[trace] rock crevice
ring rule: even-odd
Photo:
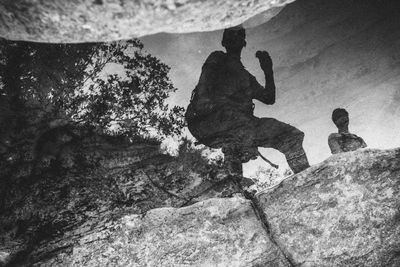
[[[246,191],[245,186],[232,177],[216,176],[210,180],[195,170],[185,171],[174,158],[154,153],[154,148],[149,148],[150,157],[142,149],[138,155],[131,151],[131,155],[136,158],[135,162],[126,160],[127,164],[119,164],[114,158],[96,172],[79,177],[66,176],[40,182],[34,185],[23,205],[13,206],[12,212],[1,218],[0,259],[10,265],[68,265],[91,266],[107,265],[122,266],[275,266],[399,266],[400,228],[399,214],[400,174],[400,149],[386,150],[362,150],[335,155],[301,173],[288,177],[277,186],[255,195]]]
[[[398,200],[400,192],[399,168],[400,164],[399,149],[387,150],[377,150],[369,149],[338,154],[304,172],[286,179],[278,186],[257,196],[264,212],[268,218],[272,235],[285,251],[289,251],[296,265],[311,266],[399,266],[400,258],[397,252],[400,245],[400,226],[398,218],[400,204]]]
[[[293,261],[293,260],[286,250],[284,250],[274,237],[271,231],[271,226],[265,213],[264,212],[263,208],[258,199],[252,194],[246,191],[241,187],[241,190],[246,199],[250,200],[252,204],[252,207],[256,215],[260,222],[263,226],[267,234],[271,241],[279,250],[284,256],[288,263],[289,263],[290,267],[294,267],[297,266]]]

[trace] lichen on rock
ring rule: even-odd
[[[107,265],[120,266],[271,266],[290,266],[282,254],[265,233],[252,208],[250,201],[239,197],[222,199],[214,198],[183,208],[162,208],[149,211],[144,216],[134,215],[128,215],[115,222],[107,238],[96,242],[85,241],[79,242],[70,255],[62,254],[44,263],[50,265],[56,263],[60,265],[87,266],[103,266]]]
[[[208,165],[204,162],[188,164],[174,157],[161,153],[159,144],[144,142],[127,146],[112,146],[104,140],[97,144],[88,144],[84,149],[90,157],[96,157],[100,164],[87,170],[80,169],[75,166],[58,175],[44,172],[36,182],[30,181],[29,177],[17,177],[12,183],[1,186],[0,203],[0,261],[12,265],[24,265],[39,264],[45,260],[57,255],[74,251],[76,242],[97,242],[107,237],[115,222],[125,215],[141,215],[153,209],[164,207],[181,207],[214,197],[228,197],[238,192],[237,186],[220,174],[208,175]]]
[[[25,189],[25,199],[16,194],[6,201],[6,208],[0,220],[0,263],[12,265],[57,266],[221,266],[399,266],[400,228],[399,211],[400,173],[400,150],[362,150],[333,155],[325,161],[298,174],[288,177],[277,186],[253,197],[231,178],[221,175],[209,177],[195,168],[183,167],[176,158],[160,154],[156,146],[142,144],[121,153],[123,160],[118,162],[117,155],[107,151],[101,168],[79,175],[70,173],[60,177],[48,177]],[[16,192],[16,188],[9,189]]]
[[[270,191],[259,194],[258,198],[269,221],[271,232],[275,239],[291,257],[295,263],[306,266],[400,266],[400,200],[400,149],[382,151],[373,149],[338,154],[300,174],[292,176]]]

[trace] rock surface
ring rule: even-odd
[[[269,192],[261,193],[258,197],[268,220],[272,235],[277,242],[298,266],[400,266],[400,149],[386,151],[378,150],[364,150],[338,154],[331,157],[322,163],[304,172],[284,180],[280,185]]]
[[[0,256],[0,265],[4,262],[15,266],[37,264],[60,253],[71,252],[76,242],[82,238],[94,240],[93,236],[101,238],[118,219],[127,214],[143,214],[153,209],[163,207],[181,207],[209,198],[231,196],[239,191],[236,185],[222,173],[215,173],[211,175],[207,165],[200,162],[187,164],[177,158],[161,154],[158,144],[137,144],[126,147],[121,146],[117,149],[103,143],[99,146],[87,148],[88,153],[95,153],[100,162],[100,166],[93,170],[71,169],[68,173],[57,176],[45,173],[40,180],[34,183],[29,181],[29,177],[19,177],[11,186],[0,184]]]
[[[255,214],[250,201],[242,198],[235,197],[223,199],[216,198],[197,203],[191,206],[178,209],[172,208],[162,208],[149,211],[144,216],[136,215],[128,215],[107,226],[107,230],[80,238],[70,254],[60,254],[48,261],[42,263],[46,265],[73,266],[189,266],[289,266],[284,256],[269,239],[262,225]]]
[[[222,174],[211,174],[198,166],[190,168],[190,162],[161,154],[155,145],[133,145],[127,150],[121,152],[121,160],[116,151],[104,151],[101,168],[84,173],[70,172],[62,176],[50,176],[28,186],[21,180],[8,190],[7,198],[2,201],[0,223],[0,265],[19,266],[98,266],[111,265],[127,266],[339,266],[400,266],[400,149],[390,150],[362,150],[334,155],[325,161],[285,180],[276,187],[260,193],[255,197],[241,190],[237,184]],[[238,192],[242,193],[251,200],[244,199]]]
[[[284,5],[294,0],[277,0],[259,1],[251,0],[239,1],[231,0],[227,1],[209,0],[154,0],[138,1],[116,0],[85,0],[65,1],[59,0],[51,1],[39,0],[41,1],[19,0],[15,1],[0,1],[0,36],[8,39],[44,42],[93,42],[117,40],[152,34],[159,32],[179,32],[210,31],[240,24],[255,15],[273,7],[272,15],[276,12],[276,8]]]

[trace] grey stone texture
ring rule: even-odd
[[[320,164],[312,167],[305,172],[290,177],[269,192],[260,193],[258,197],[270,225],[271,233],[276,241],[295,263],[301,266],[394,266],[400,266],[400,256],[399,252],[400,244],[400,150],[374,150],[368,149],[334,155]]]
[[[0,2],[0,36],[7,39],[43,42],[94,42],[127,39],[163,32],[170,32],[179,33],[201,31],[211,31],[236,25],[245,22],[255,15],[271,9],[276,13],[276,9],[294,0],[269,0],[263,1],[249,0],[241,1],[231,0],[227,1],[211,0],[147,0],[141,1],[119,0],[75,0],[71,1],[55,0],[51,1],[43,0],[34,1],[28,0],[5,0]]]

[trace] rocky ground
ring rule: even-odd
[[[6,185],[2,184],[2,189],[0,227],[0,262],[6,262],[10,265],[30,265],[44,260],[65,251],[71,252],[76,242],[87,235],[95,235],[91,239],[101,238],[103,231],[108,231],[107,227],[126,214],[144,214],[153,208],[168,207],[180,207],[213,197],[223,197],[232,196],[235,192],[239,192],[237,186],[226,179],[221,173],[215,172],[200,162],[192,162],[189,166],[187,161],[178,158],[165,155],[160,152],[159,144],[144,143],[112,149],[103,147],[92,148],[100,162],[95,169],[91,168],[85,171],[81,169],[69,169],[65,174],[55,175],[49,172],[44,174],[36,181],[32,182],[29,176],[20,177]]]
[[[23,200],[11,203],[7,213],[1,217],[0,256],[4,264],[11,266],[31,265],[40,266],[127,266],[356,266],[398,266],[400,262],[399,208],[400,176],[400,150],[363,150],[335,155],[318,165],[314,166],[299,174],[290,176],[277,186],[255,195],[243,190],[244,186],[238,184],[232,179],[224,179],[223,175],[208,175],[190,170],[172,157],[160,154],[155,146],[137,146],[130,149],[131,161],[127,163],[116,158],[105,160],[102,168],[90,173],[48,178],[32,186]]]
[[[279,186],[268,192],[260,193],[257,197],[270,225],[271,234],[276,241],[290,256],[295,263],[304,266],[400,266],[400,205],[399,201],[400,187],[400,149],[392,150],[363,150],[335,155],[318,165],[312,167],[306,171],[283,181]]]

